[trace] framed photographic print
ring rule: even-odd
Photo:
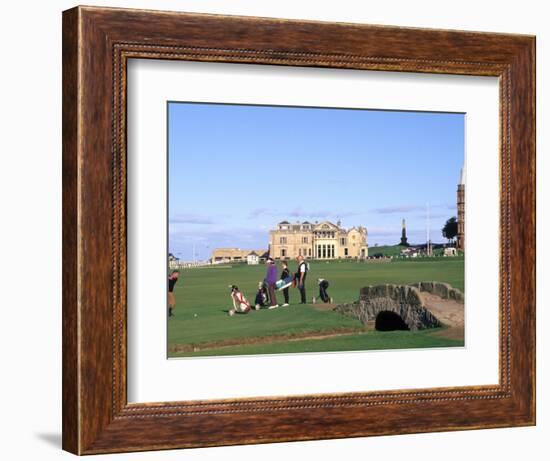
[[[168,357],[184,357],[464,346],[464,172],[464,114],[428,112],[186,102],[172,101],[167,103],[168,122],[169,266]],[[345,158],[336,156],[345,138]],[[419,185],[411,191],[411,179]],[[439,230],[446,227],[447,239]],[[378,335],[375,331],[394,332]]]
[[[63,13],[63,445],[70,453],[86,454],[529,425],[535,424],[535,127],[534,37],[526,36],[88,7],[77,7]]]

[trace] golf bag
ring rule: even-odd
[[[289,276],[283,279],[278,280],[275,285],[275,288],[279,291],[283,290],[293,284],[294,276]]]

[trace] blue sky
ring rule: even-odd
[[[456,191],[460,170],[464,161],[464,114],[390,111],[185,103],[168,103],[169,250],[181,259],[192,260],[194,246],[196,259],[206,259],[215,247],[267,248],[269,229],[282,220],[297,221],[341,220],[344,228],[363,224],[369,231],[369,246],[399,243],[402,218],[406,219],[410,243],[422,243],[426,237],[426,203],[430,206],[432,242],[442,242],[441,229],[446,219],[456,215]]]

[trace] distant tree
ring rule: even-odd
[[[449,242],[455,238],[457,236],[458,230],[457,218],[453,216],[447,220],[443,228],[442,229],[442,235],[446,238],[447,238]]]

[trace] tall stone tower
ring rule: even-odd
[[[457,189],[457,247],[462,250],[466,249],[465,248],[465,175],[464,168],[465,167],[461,168],[459,181]]]
[[[406,230],[406,226],[405,219],[403,219],[402,222],[402,234],[401,238],[400,245],[409,247],[409,244],[407,240]]]

